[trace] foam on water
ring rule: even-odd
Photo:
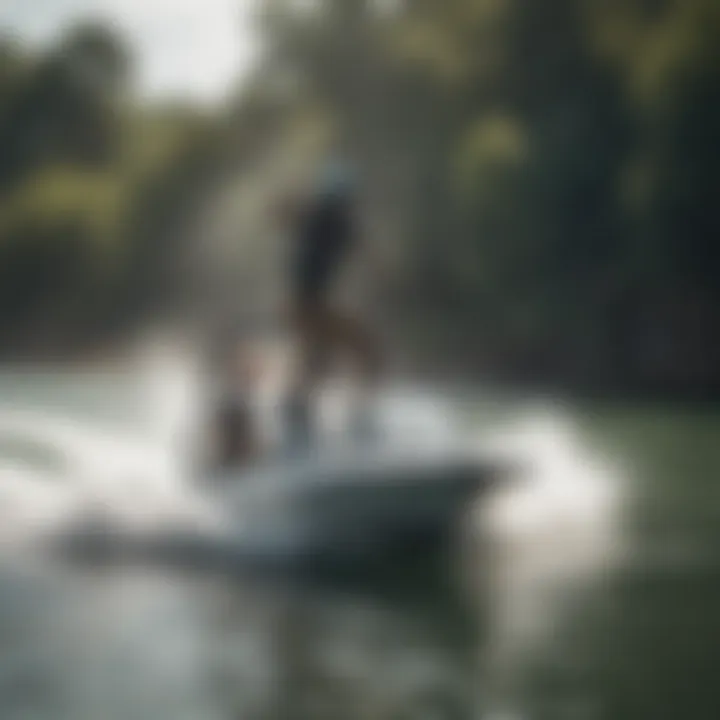
[[[22,408],[18,403],[0,412],[0,474],[3,478],[0,511],[4,516],[3,535],[6,542],[26,539],[33,534],[51,531],[86,512],[100,513],[129,528],[147,528],[166,522],[201,523],[209,518],[208,504],[194,491],[189,481],[197,434],[200,388],[195,368],[187,356],[164,347],[154,347],[140,357],[141,362],[128,368],[127,374],[135,380],[135,421],[113,426],[83,414],[70,400],[66,406],[46,410]],[[108,404],[112,403],[115,389],[109,381],[107,388]]]
[[[0,412],[0,448],[23,449],[0,456],[0,504],[2,539],[5,543],[24,541],[89,509],[100,507],[129,526],[152,526],[171,521],[212,523],[213,509],[189,484],[194,452],[200,447],[207,389],[192,355],[168,345],[155,345],[131,371],[137,382],[137,421],[123,431],[74,416],[72,407],[51,412],[14,408]],[[583,585],[596,580],[618,552],[617,512],[621,502],[622,472],[583,441],[571,416],[556,406],[520,412],[517,418],[482,434],[477,444],[528,469],[514,482],[500,489],[478,512],[478,526],[491,547],[492,631],[487,653],[487,676],[502,705],[504,687],[510,696],[526,658],[559,632],[567,607]],[[409,391],[381,400],[383,427],[400,443],[450,443],[458,429],[447,404],[422,392]],[[341,426],[346,397],[338,390],[328,394],[323,411],[327,428]],[[264,408],[271,414],[275,405],[268,391]]]
[[[192,354],[168,344],[157,343],[140,354],[141,364],[130,369],[137,379],[138,422],[122,431],[75,417],[71,406],[65,413],[14,408],[0,412],[0,469],[12,486],[28,486],[28,494],[66,495],[78,495],[153,509],[156,504],[189,501],[189,477],[195,465],[193,455],[201,445],[203,424],[208,397],[206,383]],[[567,544],[563,553],[548,553],[547,563],[577,567],[588,565],[589,553],[599,557],[607,552],[607,543],[615,536],[613,524],[619,493],[619,471],[582,442],[570,417],[554,406],[521,413],[518,418],[483,433],[477,446],[529,469],[519,480],[498,492],[481,517],[486,530],[514,545],[549,548],[569,535],[583,541]],[[383,435],[399,445],[452,446],[461,432],[449,403],[421,390],[408,390],[379,397],[379,425]],[[340,434],[347,415],[348,399],[346,388],[333,386],[321,402],[323,422],[327,435]],[[269,391],[260,402],[263,412],[277,410],[277,392]],[[1,454],[15,445],[20,451],[21,458]],[[571,557],[575,552],[582,556],[576,561]]]
[[[595,584],[604,582],[605,573],[621,555],[622,538],[619,523],[622,502],[623,470],[584,442],[570,416],[560,407],[549,405],[528,412],[519,419],[482,438],[483,446],[524,464],[527,470],[497,492],[479,511],[479,524],[490,547],[491,638],[486,651],[486,668],[500,705],[519,695],[525,669],[543,653],[563,654],[579,664],[580,660],[561,645],[564,627],[574,608]]]

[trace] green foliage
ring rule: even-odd
[[[540,379],[692,385],[719,384],[720,348],[713,338],[720,308],[716,155],[720,140],[720,12],[717,0],[345,0],[309,2],[267,0],[257,28],[265,44],[264,60],[224,117],[207,117],[189,108],[130,108],[126,95],[132,64],[123,43],[101,26],[80,27],[43,55],[28,55],[10,42],[0,42],[0,247],[4,290],[17,299],[1,303],[7,326],[31,307],[46,307],[76,288],[120,322],[189,296],[202,237],[196,225],[204,201],[229,170],[244,176],[232,185],[263,193],[263,157],[276,176],[303,162],[328,126],[336,130],[360,165],[375,239],[394,260],[389,286],[394,312],[423,318],[422,332],[447,353],[484,358],[479,370]],[[49,268],[62,269],[53,286]]]
[[[275,64],[291,64],[334,115],[361,161],[368,184],[393,212],[394,241],[405,253],[397,285],[413,289],[408,306],[417,314],[419,297],[444,329],[452,327],[468,355],[475,345],[492,346],[509,374],[585,378],[589,383],[619,378],[635,384],[655,376],[667,384],[694,374],[698,383],[717,382],[720,358],[711,327],[717,324],[720,218],[717,209],[717,150],[720,145],[720,8],[715,0],[422,0],[396,3],[392,12],[378,13],[372,3],[345,1],[314,15],[280,4],[273,27],[267,27]],[[513,351],[502,352],[502,338],[512,338]],[[689,371],[689,356],[705,358]],[[672,354],[658,347],[683,346]]]
[[[107,178],[58,168],[36,175],[17,188],[0,206],[0,316],[3,320],[3,339],[8,344],[41,331],[55,339],[61,323],[66,334],[81,321],[91,319],[93,311],[102,300],[104,287],[112,278],[117,208],[117,190]]]
[[[104,332],[114,332],[136,322],[152,310],[151,280],[173,276],[168,258],[180,256],[186,245],[177,230],[188,218],[194,194],[202,195],[203,177],[199,167],[217,157],[210,146],[216,125],[190,109],[133,107],[126,102],[131,63],[122,41],[102,25],[77,26],[44,54],[27,55],[9,41],[0,44],[0,308],[0,352],[67,348]]]

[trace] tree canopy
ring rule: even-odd
[[[197,218],[211,195],[237,187],[237,207],[246,196],[263,193],[262,160],[295,153],[315,130],[333,125],[360,167],[370,239],[385,255],[391,280],[384,285],[385,311],[396,341],[434,351],[437,360],[461,358],[469,371],[516,379],[692,389],[719,385],[720,351],[714,334],[720,303],[716,158],[720,137],[720,6],[713,0],[327,0],[267,0],[259,6],[257,27],[263,55],[229,107],[210,114],[195,109],[149,107],[130,101],[134,62],[122,39],[97,24],[75,28],[45,53],[31,53],[9,40],[0,41],[0,242],[4,323],[0,338],[9,347],[30,330],[41,336],[62,317],[65,328],[112,326],[184,303],[193,288],[194,261],[207,239],[197,229]],[[227,277],[241,286],[258,259],[240,254]],[[230,212],[224,221],[241,245],[247,235]]]

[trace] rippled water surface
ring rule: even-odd
[[[135,720],[239,718],[548,718],[628,720],[720,718],[720,693],[716,688],[720,587],[716,550],[720,526],[720,420],[715,410],[610,404],[585,407],[495,397],[476,389],[437,398],[415,388],[386,396],[384,412],[397,433],[438,437],[458,421],[466,433],[521,461],[524,473],[477,508],[476,517],[458,557],[467,572],[454,595],[423,584],[402,597],[252,586],[216,574],[211,577],[129,567],[71,568],[50,561],[34,548],[33,539],[89,505],[104,504],[128,523],[150,525],[199,512],[188,486],[197,391],[187,367],[180,362],[115,373],[6,371],[0,374],[0,503],[3,549],[0,571],[0,716],[4,718]]]

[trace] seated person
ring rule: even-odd
[[[256,415],[252,403],[257,377],[258,367],[246,348],[234,343],[230,348],[224,348],[220,354],[217,372],[219,376],[219,387],[212,412],[211,431],[212,457],[211,464],[216,471],[228,471],[242,468],[255,461],[263,451]]]

